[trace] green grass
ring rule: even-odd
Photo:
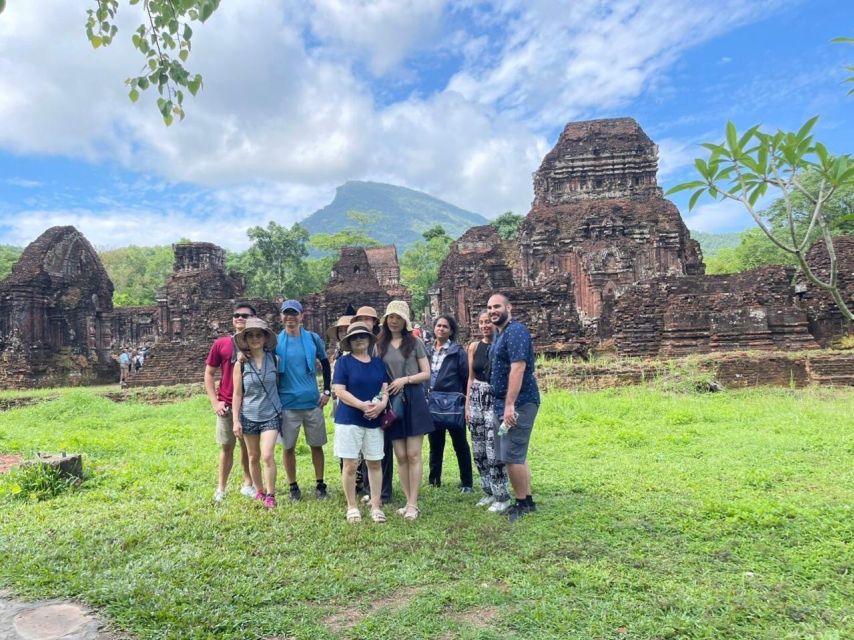
[[[854,390],[760,389],[712,394],[674,394],[642,386],[602,392],[546,394],[529,454],[539,512],[512,525],[473,506],[474,499],[456,493],[456,467],[449,444],[443,489],[424,488],[421,520],[408,524],[389,512],[388,524],[346,524],[340,488],[326,504],[310,499],[268,513],[236,494],[240,479],[233,475],[230,494],[222,507],[212,507],[216,454],[209,404],[203,396],[160,407],[131,402],[116,404],[87,390],[66,391],[54,401],[0,413],[0,452],[83,451],[88,477],[82,486],[40,503],[0,496],[0,584],[25,598],[76,597],[95,607],[112,625],[140,638],[679,638],[849,638],[854,636],[854,561],[851,546],[854,535]],[[312,487],[308,451],[301,445],[298,463],[302,487]],[[338,470],[329,445],[327,479],[337,490]]]

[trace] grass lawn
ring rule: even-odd
[[[115,403],[88,390],[64,392],[46,403],[0,412],[0,454],[66,450],[83,452],[88,476],[81,488],[38,502],[11,496],[15,475],[0,477],[0,585],[25,598],[73,597],[94,606],[114,627],[139,638],[717,638],[854,638],[854,389],[760,389],[712,394],[681,394],[635,387],[599,392],[546,394],[529,452],[539,512],[512,524],[473,505],[480,496],[458,495],[452,446],[447,447],[445,487],[423,489],[422,517],[415,523],[401,521],[388,507],[389,523],[347,525],[336,460],[327,446],[327,479],[334,492],[325,504],[309,498],[269,513],[238,494],[239,478],[233,473],[230,494],[222,507],[212,506],[217,450],[208,400],[201,396],[166,405]],[[299,477],[305,494],[313,485],[308,449],[299,445]]]

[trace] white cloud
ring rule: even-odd
[[[394,69],[414,50],[432,45],[438,33],[443,10],[446,0],[315,0],[311,22],[313,32],[332,47],[338,46],[348,53],[366,56],[373,74],[382,75]]]
[[[692,230],[714,233],[740,231],[753,226],[754,222],[749,214],[741,204],[731,200],[725,200],[708,203],[698,206],[695,210],[684,218],[686,226]]]
[[[507,37],[496,59],[480,68],[462,69],[450,82],[450,88],[477,102],[496,106],[540,127],[547,127],[570,120],[587,111],[609,110],[638,95],[651,80],[670,65],[681,52],[750,19],[760,16],[771,7],[781,4],[781,0],[745,3],[740,0],[728,0],[704,5],[686,0],[626,0],[604,3],[597,0],[580,0],[570,3],[553,0],[509,0],[497,4],[510,17]]]
[[[18,177],[12,177],[4,180],[4,182],[12,186],[27,189],[33,189],[38,188],[43,186],[43,183],[39,181],[31,180]]]
[[[335,186],[353,178],[380,180],[415,188],[489,216],[507,209],[527,213],[532,197],[531,175],[549,148],[546,135],[577,115],[610,109],[635,96],[684,49],[762,12],[775,2],[740,3],[733,0],[706,6],[661,0],[622,0],[605,4],[589,0],[570,3],[540,0],[445,5],[445,0],[316,0],[313,4],[274,3],[258,0],[224,3],[206,24],[196,28],[188,67],[205,75],[204,90],[186,102],[187,119],[166,129],[152,105],[151,91],[132,106],[121,80],[137,71],[142,60],[128,42],[139,8],[122,6],[119,38],[108,49],[93,51],[81,32],[85,14],[79,3],[45,0],[39,3],[11,3],[0,21],[0,149],[21,154],[55,154],[119,164],[149,176],[136,185],[124,185],[104,200],[49,209],[35,202],[20,216],[44,216],[36,223],[15,221],[13,242],[30,241],[50,223],[75,223],[97,243],[122,243],[135,236],[150,242],[170,242],[190,232],[236,248],[245,227],[270,219],[289,224],[331,200]],[[385,86],[359,76],[356,61],[363,59],[376,76],[395,76],[414,53],[429,50],[456,58],[457,70],[447,85],[381,103],[376,97]],[[687,162],[687,142],[661,140],[663,177]],[[174,197],[166,211],[158,209],[159,195],[176,182],[198,186]],[[450,11],[455,17],[453,32],[441,30]]]

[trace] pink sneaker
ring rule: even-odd
[[[266,494],[261,491],[257,491],[255,495],[254,500],[264,502],[266,497]]]
[[[267,509],[272,509],[277,507],[277,503],[275,495],[270,494],[265,496],[263,504]]]

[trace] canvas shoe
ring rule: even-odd
[[[462,494],[469,494],[473,493],[473,488],[471,487],[461,487],[460,492]]]
[[[509,500],[504,502],[494,501],[489,508],[488,511],[494,513],[503,513],[507,511],[511,506],[511,501]]]
[[[316,499],[321,500],[328,498],[327,486],[324,482],[316,485],[315,493]]]
[[[483,507],[487,507],[495,503],[495,498],[491,495],[484,495],[476,504],[476,506]]]
[[[240,491],[241,495],[251,499],[256,497],[256,490],[254,486],[250,485],[243,485]]]
[[[289,489],[288,500],[294,502],[301,500],[301,491],[298,486],[294,486]]]
[[[258,501],[263,503],[266,497],[265,493],[261,491],[257,491],[254,496],[254,500]]]
[[[225,491],[217,488],[213,497],[213,502],[218,504],[222,502],[224,500],[225,496]]]
[[[264,507],[269,508],[267,509],[272,509],[277,507],[277,502],[275,496],[271,494],[265,496],[263,503]]]

